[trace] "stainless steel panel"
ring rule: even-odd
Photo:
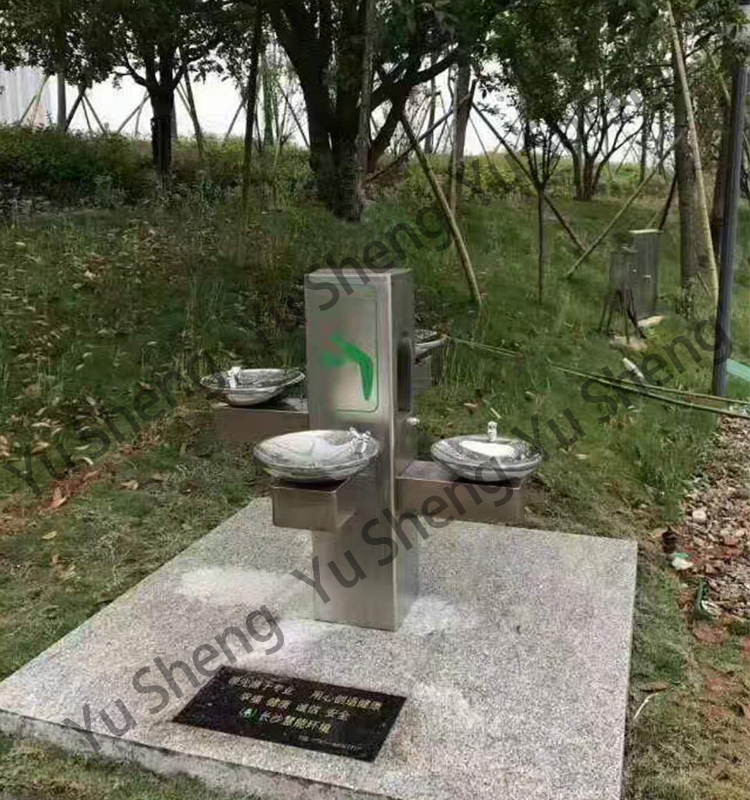
[[[282,434],[306,430],[310,428],[306,399],[287,398],[270,407],[236,408],[223,403],[212,404],[212,412],[216,434],[219,441],[237,443],[251,443]]]
[[[481,484],[455,478],[450,471],[438,463],[430,461],[414,461],[396,481],[401,512],[410,511],[439,519],[453,518],[457,520],[501,522],[508,524],[520,524],[524,519],[524,484],[519,482],[504,484]]]
[[[355,513],[356,501],[352,494],[352,488],[355,482],[354,477],[344,481],[321,485],[296,484],[283,481],[276,481],[271,488],[274,524],[279,527],[308,530],[314,528],[333,533],[339,531]]]
[[[656,313],[659,279],[659,268],[662,231],[648,229],[644,230],[631,231],[633,238],[632,248],[636,251],[636,264],[637,282],[634,288],[634,296],[637,314],[639,318],[651,316]]]
[[[353,427],[370,432],[379,442],[382,454],[358,496],[357,511],[334,536],[323,531],[313,531],[314,554],[323,568],[333,561],[346,576],[354,573],[346,558],[349,552],[368,576],[351,587],[342,587],[329,571],[330,601],[324,604],[316,594],[316,616],[320,619],[395,630],[403,620],[417,592],[418,568],[418,544],[408,551],[403,546],[390,564],[378,565],[389,546],[367,544],[362,537],[364,526],[373,519],[381,519],[386,509],[398,516],[394,479],[415,456],[414,431],[407,421],[412,414],[413,330],[413,291],[411,274],[402,268],[380,273],[370,270],[318,270],[306,277],[307,354],[310,427],[316,429]]]

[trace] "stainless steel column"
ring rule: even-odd
[[[385,520],[386,512],[399,519],[395,479],[415,457],[414,435],[410,420],[412,414],[413,326],[413,289],[410,271],[399,268],[388,272],[349,268],[341,270],[320,269],[306,277],[308,396],[311,429],[339,429],[351,427],[370,432],[379,441],[381,452],[377,463],[357,477],[356,512],[337,532],[313,531],[313,555],[318,557],[322,583],[330,599],[326,603],[315,593],[315,611],[317,619],[391,630],[398,629],[417,593],[419,536],[408,521],[403,526],[410,550]],[[366,575],[350,588],[339,583],[328,565],[335,564],[344,581],[354,581],[356,568]]]

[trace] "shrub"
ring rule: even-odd
[[[109,203],[121,200],[135,201],[146,195],[151,185],[149,158],[125,138],[114,134],[107,134],[95,136],[57,132],[53,129],[37,129],[13,126],[0,126],[0,181],[14,187],[21,197],[40,195],[56,202],[69,203],[87,199],[99,203]]]

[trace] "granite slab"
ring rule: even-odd
[[[296,568],[310,575],[310,534],[272,527],[270,503],[259,500],[214,530],[0,684],[0,729],[14,736],[39,738],[71,749],[134,762],[164,774],[185,773],[230,793],[249,793],[263,799],[391,798],[397,800],[614,800],[620,798],[637,554],[635,542],[456,522],[434,533],[421,546],[421,593],[400,631],[393,633],[314,621],[311,588],[289,574]],[[176,724],[172,720],[221,664],[407,697],[397,720],[374,763]],[[74,730],[86,720],[94,735]]]

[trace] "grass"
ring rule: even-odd
[[[361,254],[365,245],[405,221],[413,225],[425,203],[408,183],[388,190],[359,226],[339,222],[314,203],[258,208],[247,226],[238,227],[235,203],[211,203],[197,190],[178,202],[31,218],[0,230],[1,321],[0,339],[0,450],[22,471],[24,449],[30,449],[38,497],[7,469],[0,469],[0,636],[11,645],[0,651],[0,677],[9,674],[264,490],[246,449],[219,448],[212,439],[209,405],[188,378],[170,405],[162,393],[148,413],[165,415],[135,431],[118,407],[132,409],[135,396],[155,390],[170,371],[188,376],[188,365],[207,351],[218,367],[241,361],[250,367],[303,363],[304,341],[286,298],[301,302],[301,274],[329,254],[336,260]],[[492,198],[491,204],[466,203],[461,223],[486,301],[481,314],[471,304],[454,248],[439,250],[442,239],[404,237],[402,262],[414,270],[418,324],[524,353],[520,359],[497,359],[454,344],[447,351],[443,381],[421,400],[419,411],[427,438],[478,430],[499,413],[502,429],[530,432],[536,416],[548,455],[528,511],[531,526],[648,540],[648,532],[681,514],[682,495],[709,444],[714,426],[708,415],[637,399],[602,424],[603,406],[583,401],[580,382],[551,368],[551,363],[597,372],[606,365],[619,375],[623,354],[596,333],[608,276],[606,245],[585,264],[571,283],[561,277],[576,255],[558,224],[549,221],[551,257],[546,299],[536,302],[535,209],[528,197]],[[739,627],[719,649],[697,644],[681,609],[678,583],[647,545],[642,562],[633,670],[633,709],[641,703],[643,682],[667,681],[672,688],[648,703],[630,734],[628,796],[632,799],[747,798],[745,766],[731,762],[739,746],[730,739],[744,722],[735,714],[707,738],[704,733],[706,670],[739,669],[743,631]],[[158,779],[131,767],[115,767],[34,745],[0,740],[0,790],[33,797],[120,798],[214,797],[190,783]],[[750,230],[743,216],[743,259],[738,274],[735,323],[736,358],[750,356]],[[619,207],[613,198],[585,204],[559,200],[581,237],[591,240]],[[673,218],[665,234],[661,302],[669,310],[679,306],[677,224]],[[711,381],[708,354],[697,365],[689,358],[670,384],[704,392]],[[676,336],[694,329],[673,313],[649,340],[649,353],[659,353]],[[656,199],[632,207],[618,231],[644,226],[659,207]],[[85,440],[80,426],[107,433],[116,424],[124,437],[99,456],[100,440]],[[78,467],[66,475],[58,443]],[[59,477],[49,475],[40,457],[47,456]],[[263,338],[248,331],[248,320],[262,328]],[[717,776],[712,767],[717,761],[730,765]],[[577,441],[567,411],[581,428]]]

